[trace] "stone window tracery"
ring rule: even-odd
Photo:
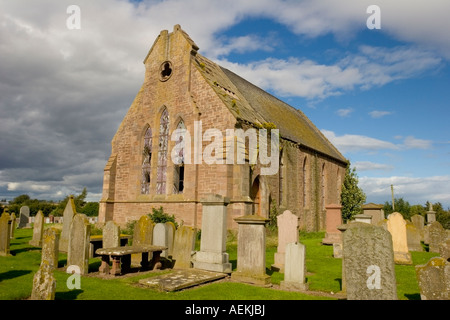
[[[141,190],[141,194],[149,194],[151,175],[151,168],[152,146],[152,131],[149,126],[146,131],[144,136],[143,159],[142,167]]]
[[[157,180],[156,183],[156,194],[164,194],[166,191],[166,185],[167,163],[168,146],[169,134],[169,117],[168,110],[165,108],[161,115],[160,122],[159,140],[158,147],[159,147],[158,152]]]

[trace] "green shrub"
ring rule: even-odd
[[[152,209],[152,213],[148,214],[148,215],[152,221],[156,224],[157,223],[161,223],[170,222],[174,223],[175,227],[178,228],[178,224],[175,220],[175,216],[174,215],[170,215],[164,212],[162,205],[159,209],[153,208]]]

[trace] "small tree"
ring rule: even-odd
[[[341,198],[342,212],[342,216],[344,223],[351,219],[355,215],[361,213],[361,207],[364,203],[366,199],[366,196],[362,189],[358,187],[358,179],[355,168],[351,169],[350,167],[350,163],[349,161],[346,171],[344,181],[342,185]]]
[[[178,227],[178,223],[176,222],[175,217],[174,215],[170,215],[164,212],[164,210],[162,206],[158,209],[154,208],[152,208],[152,213],[148,214],[148,215],[153,222],[156,223],[161,223],[170,222],[174,223],[174,224],[176,228]]]

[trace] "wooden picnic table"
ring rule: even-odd
[[[134,245],[130,246],[124,246],[109,248],[101,248],[96,250],[96,253],[102,257],[102,262],[99,270],[100,274],[107,275],[107,274],[118,275],[126,273],[131,269],[131,254],[141,253],[142,257],[141,262],[141,270],[149,270],[151,266],[152,270],[161,269],[160,255],[163,250],[167,250],[168,248],[163,246],[143,245]],[[153,253],[151,261],[148,260],[149,253]],[[111,270],[109,266],[110,256],[112,260]]]

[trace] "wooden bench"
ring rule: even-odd
[[[134,246],[125,246],[109,248],[100,248],[94,252],[102,258],[102,262],[99,270],[100,274],[107,275],[107,274],[118,275],[129,272],[131,268],[131,254],[142,253],[141,266],[141,270],[147,270],[151,269],[155,270],[161,268],[160,255],[163,250],[167,250],[168,247],[148,245],[136,245]],[[154,253],[150,262],[148,258],[150,253]],[[112,260],[111,270],[109,266],[110,256]]]

